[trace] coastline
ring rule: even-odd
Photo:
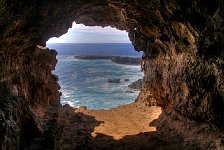
[[[110,61],[118,64],[131,65],[140,65],[141,59],[140,57],[123,56],[119,56],[107,55],[103,56],[105,55],[76,55],[72,58],[76,59],[87,60],[110,60]]]

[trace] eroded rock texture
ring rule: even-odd
[[[1,108],[1,128],[2,132],[1,145],[2,149],[10,147],[23,147],[23,143],[28,139],[19,138],[20,142],[16,145],[18,136],[25,137],[27,131],[25,122],[29,122],[29,127],[36,126],[35,134],[44,134],[43,124],[48,124],[46,120],[51,121],[52,112],[50,110],[60,107],[57,77],[51,74],[56,64],[56,52],[41,48],[38,44],[44,46],[46,40],[53,36],[59,36],[66,32],[71,25],[73,21],[90,26],[111,26],[121,30],[125,30],[129,32],[129,37],[137,51],[144,51],[142,66],[144,72],[143,87],[139,97],[142,101],[156,100],[156,103],[164,108],[164,115],[173,114],[179,115],[198,122],[207,123],[214,127],[223,128],[224,124],[224,80],[223,75],[224,65],[223,60],[224,34],[223,17],[223,0],[120,0],[50,0],[46,1],[42,0],[0,0],[0,88],[1,94],[0,98]],[[6,116],[10,111],[15,117]],[[38,111],[41,107],[43,114]],[[21,105],[22,109],[17,110]]]

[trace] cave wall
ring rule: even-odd
[[[222,128],[224,124],[224,84],[223,72],[224,68],[223,59],[224,36],[223,15],[223,1],[213,0],[131,0],[53,0],[46,1],[40,0],[14,0],[8,1],[4,0],[0,0],[0,76],[1,94],[7,98],[8,107],[15,102],[12,96],[22,100],[24,109],[34,112],[40,107],[47,111],[49,107],[60,107],[59,99],[60,95],[56,76],[51,74],[56,64],[56,52],[36,45],[45,46],[45,42],[52,36],[59,36],[67,32],[73,21],[90,26],[111,26],[121,30],[125,30],[129,32],[129,37],[137,51],[145,51],[142,60],[142,69],[144,73],[143,88],[140,94],[139,99],[146,101],[156,100],[156,104],[164,107],[164,113],[168,114],[174,112],[182,116],[201,122],[205,122]],[[20,120],[33,120],[33,124],[37,124],[37,116],[42,116],[35,112],[36,116],[31,113],[29,117],[26,117]],[[22,133],[24,124],[17,122],[18,132]],[[4,145],[10,144],[6,139],[2,139]],[[2,110],[2,116],[6,114],[8,109]],[[4,94],[4,90],[10,91],[11,95]],[[1,103],[6,103],[1,97]],[[7,118],[1,123],[2,124],[7,121]]]

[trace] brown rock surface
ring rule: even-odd
[[[176,117],[168,117],[161,114],[161,107],[154,106],[150,108],[141,102],[136,102],[134,103],[107,110],[90,110],[85,107],[75,109],[67,105],[60,108],[58,112],[59,115],[57,119],[58,128],[59,133],[55,143],[57,148],[64,149],[88,149],[93,150],[110,149],[123,150],[125,149],[140,150],[157,149],[155,150],[168,149],[176,150],[183,149],[214,149],[223,148],[221,137],[223,137],[222,132],[215,132],[207,125],[194,122],[177,115],[172,115]]]

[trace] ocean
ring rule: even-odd
[[[58,61],[56,68],[53,73],[59,76],[59,83],[61,87],[62,96],[61,97],[61,105],[68,104],[76,108],[82,106],[86,106],[90,109],[110,109],[121,105],[130,103],[134,101],[138,95],[139,91],[128,87],[131,83],[143,77],[143,74],[140,70],[140,65],[131,65],[117,64],[108,60],[86,60],[74,59],[74,56],[87,55],[119,56],[137,57],[141,57],[142,53],[135,51],[133,47],[130,43],[118,43],[114,44],[108,43],[93,43],[89,44],[83,43],[77,44],[54,43],[50,43],[46,46],[51,49],[55,49],[58,53],[57,57]],[[121,81],[118,83],[111,83],[107,81],[111,79],[118,79]]]

